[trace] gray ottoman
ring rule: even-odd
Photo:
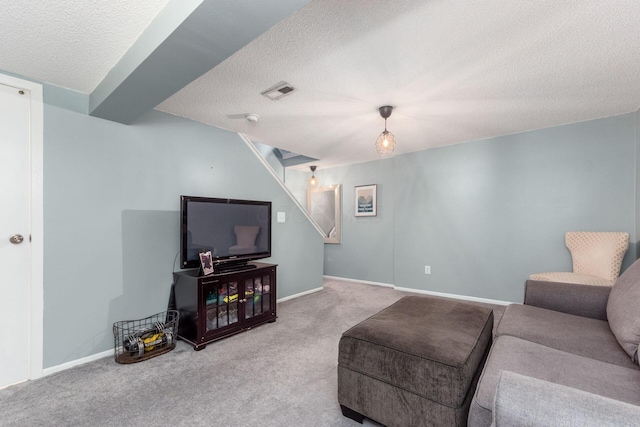
[[[492,339],[493,315],[491,309],[468,303],[422,296],[408,296],[348,330],[342,336],[339,345],[338,372],[338,399],[344,415],[360,422],[366,417],[388,426],[465,426],[470,403]]]

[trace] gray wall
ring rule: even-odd
[[[273,257],[265,261],[278,264],[278,299],[322,286],[322,239],[312,225],[306,221],[295,204],[253,153],[236,134],[155,111],[148,112],[137,124],[126,126],[45,104],[44,169],[45,258],[44,265],[44,368],[50,367],[113,348],[112,324],[116,321],[142,318],[166,309],[178,248],[179,226],[179,198],[180,194],[243,199],[269,200],[273,202]],[[286,211],[288,221],[284,224],[274,222],[277,211]]]
[[[485,140],[395,157],[397,190],[395,194],[396,217],[395,234],[396,258],[395,282],[398,286],[510,301],[523,301],[524,281],[532,273],[544,271],[571,271],[571,257],[564,244],[564,232],[574,230],[597,231],[627,231],[635,239],[635,143],[633,139],[634,122],[632,114]],[[424,275],[424,264],[432,265],[432,275]]]
[[[310,172],[302,172],[288,168],[285,168],[284,172],[285,178],[284,182],[291,193],[306,210],[307,205],[306,192],[308,186],[308,179],[312,176]],[[323,184],[321,181],[320,186],[330,184]],[[318,177],[318,172],[314,174]]]
[[[350,278],[387,284],[394,284],[394,252],[395,248],[394,221],[394,166],[392,159],[383,160],[324,170],[315,171],[321,186],[336,184],[342,184],[342,244],[326,244],[324,257],[325,275]],[[355,217],[355,186],[377,184],[377,217]]]
[[[325,245],[325,274],[376,282],[390,283],[403,287],[507,301],[523,301],[525,279],[532,273],[544,271],[571,271],[571,257],[564,244],[564,233],[571,230],[628,231],[633,243],[622,268],[636,258],[636,157],[638,113],[624,115],[395,156],[391,159],[315,172],[322,184],[343,184],[343,239],[341,245]],[[378,218],[353,218],[353,185],[378,184]],[[432,275],[424,275],[424,265],[431,265]],[[289,186],[300,187],[300,183],[288,182]]]
[[[280,180],[284,182],[285,177],[284,174],[284,168],[281,162],[278,158],[274,152],[274,148],[270,146],[256,142],[252,142],[255,147],[258,151],[263,157],[274,171]]]

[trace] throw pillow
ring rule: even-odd
[[[638,363],[638,349],[640,345],[640,316],[637,314],[640,307],[640,260],[636,260],[618,279],[612,289],[607,304],[607,314],[609,325],[617,340],[622,347],[630,356],[635,363]]]

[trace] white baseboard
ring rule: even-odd
[[[377,282],[367,281],[355,279],[345,278],[333,276],[328,276],[324,275],[323,278],[330,280],[334,280],[350,282],[364,284],[393,288],[396,287],[392,284]]]
[[[51,375],[52,374],[69,369],[73,367],[104,358],[109,356],[114,357],[114,350],[112,349],[68,362],[55,366],[48,368],[43,369],[43,376]]]
[[[470,301],[479,302],[498,305],[507,305],[512,304],[512,302],[482,298],[470,296],[438,292],[432,291],[415,289],[411,288],[398,287],[394,287],[394,289],[403,292],[407,292],[423,294],[448,298]]]
[[[279,303],[293,299],[299,297],[317,292],[322,290],[323,288],[324,287],[320,287],[299,293],[285,297],[279,299],[275,302]]]
[[[398,291],[425,294],[456,299],[472,301],[500,305],[508,305],[512,302],[460,295],[430,291],[410,288],[398,287],[392,284],[383,283],[331,276],[323,276],[325,279],[379,286],[392,288]],[[47,376],[61,371],[106,357],[112,357],[115,351],[111,349],[85,357],[68,362],[55,366],[43,369],[43,376]],[[279,303],[310,294],[323,290],[323,287],[319,287],[278,299],[276,303]]]
[[[332,276],[323,276],[325,279],[334,280],[379,286],[390,287],[397,291],[424,294],[455,299],[471,301],[499,305],[508,305],[512,303],[507,301],[488,299],[470,296],[460,295],[424,290],[410,288],[400,287],[390,284],[360,280],[356,279],[344,278]]]
[[[114,357],[114,350],[112,349],[68,362],[55,366],[43,369],[43,376],[49,375],[75,367],[80,365],[107,357]],[[277,303],[283,302],[292,299],[305,295],[317,292],[323,290],[322,286],[317,288],[313,289],[289,296],[277,300]]]

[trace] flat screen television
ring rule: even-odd
[[[181,196],[181,242],[180,246],[181,268],[200,268],[200,253],[211,251],[215,271],[221,271],[247,267],[248,261],[271,257],[271,202],[186,196]]]

